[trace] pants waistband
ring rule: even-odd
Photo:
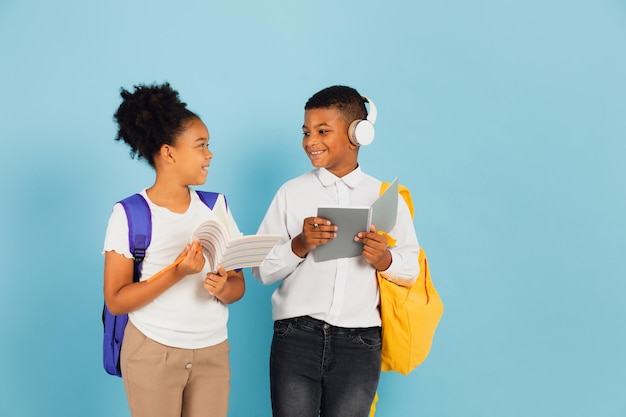
[[[380,328],[379,326],[369,327],[350,328],[335,326],[328,323],[322,320],[317,319],[310,316],[300,316],[297,317],[280,320],[279,321],[292,324],[294,326],[301,329],[306,329],[318,331],[326,330],[331,331],[336,334],[352,334],[371,329],[376,329]]]

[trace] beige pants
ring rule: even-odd
[[[121,354],[121,366],[123,380],[132,417],[227,417],[230,380],[229,347],[228,340],[211,347],[199,349],[183,349],[169,347],[156,342],[144,335],[129,321],[125,331]]]

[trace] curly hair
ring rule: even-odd
[[[366,119],[368,114],[363,97],[359,94],[357,90],[350,87],[337,85],[323,89],[312,96],[305,104],[305,110],[313,109],[334,107],[339,110],[348,124],[355,120]]]
[[[143,159],[155,168],[154,158],[164,144],[174,145],[176,138],[184,129],[185,123],[194,118],[199,118],[196,114],[186,108],[187,104],[181,101],[178,93],[166,82],[160,85],[155,84],[149,85],[142,84],[134,86],[134,91],[130,92],[123,88],[119,89],[122,101],[113,117],[118,126],[118,131],[115,140],[121,140],[127,143],[131,149],[131,158]]]

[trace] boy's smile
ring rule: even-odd
[[[305,120],[302,128],[303,132],[302,146],[314,167],[324,167],[338,177],[342,177],[355,169],[357,165],[358,148],[349,141],[348,134],[348,126],[339,109],[335,107],[325,108],[309,109],[305,111]]]

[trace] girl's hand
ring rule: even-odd
[[[225,286],[228,278],[227,273],[222,266],[218,266],[218,273],[207,273],[206,277],[204,281],[204,286],[207,291],[213,296],[217,297],[221,293]]]
[[[201,249],[202,249],[198,239],[194,239],[191,244],[187,244],[185,248],[178,257],[184,257],[182,261],[176,267],[179,273],[185,276],[201,272],[204,266],[205,259]]]
[[[370,232],[360,232],[355,236],[354,240],[363,243],[363,249],[362,254],[366,261],[376,268],[379,271],[384,271],[391,265],[392,257],[390,252],[387,247],[387,241],[386,237],[377,233],[374,225],[371,225]]]

